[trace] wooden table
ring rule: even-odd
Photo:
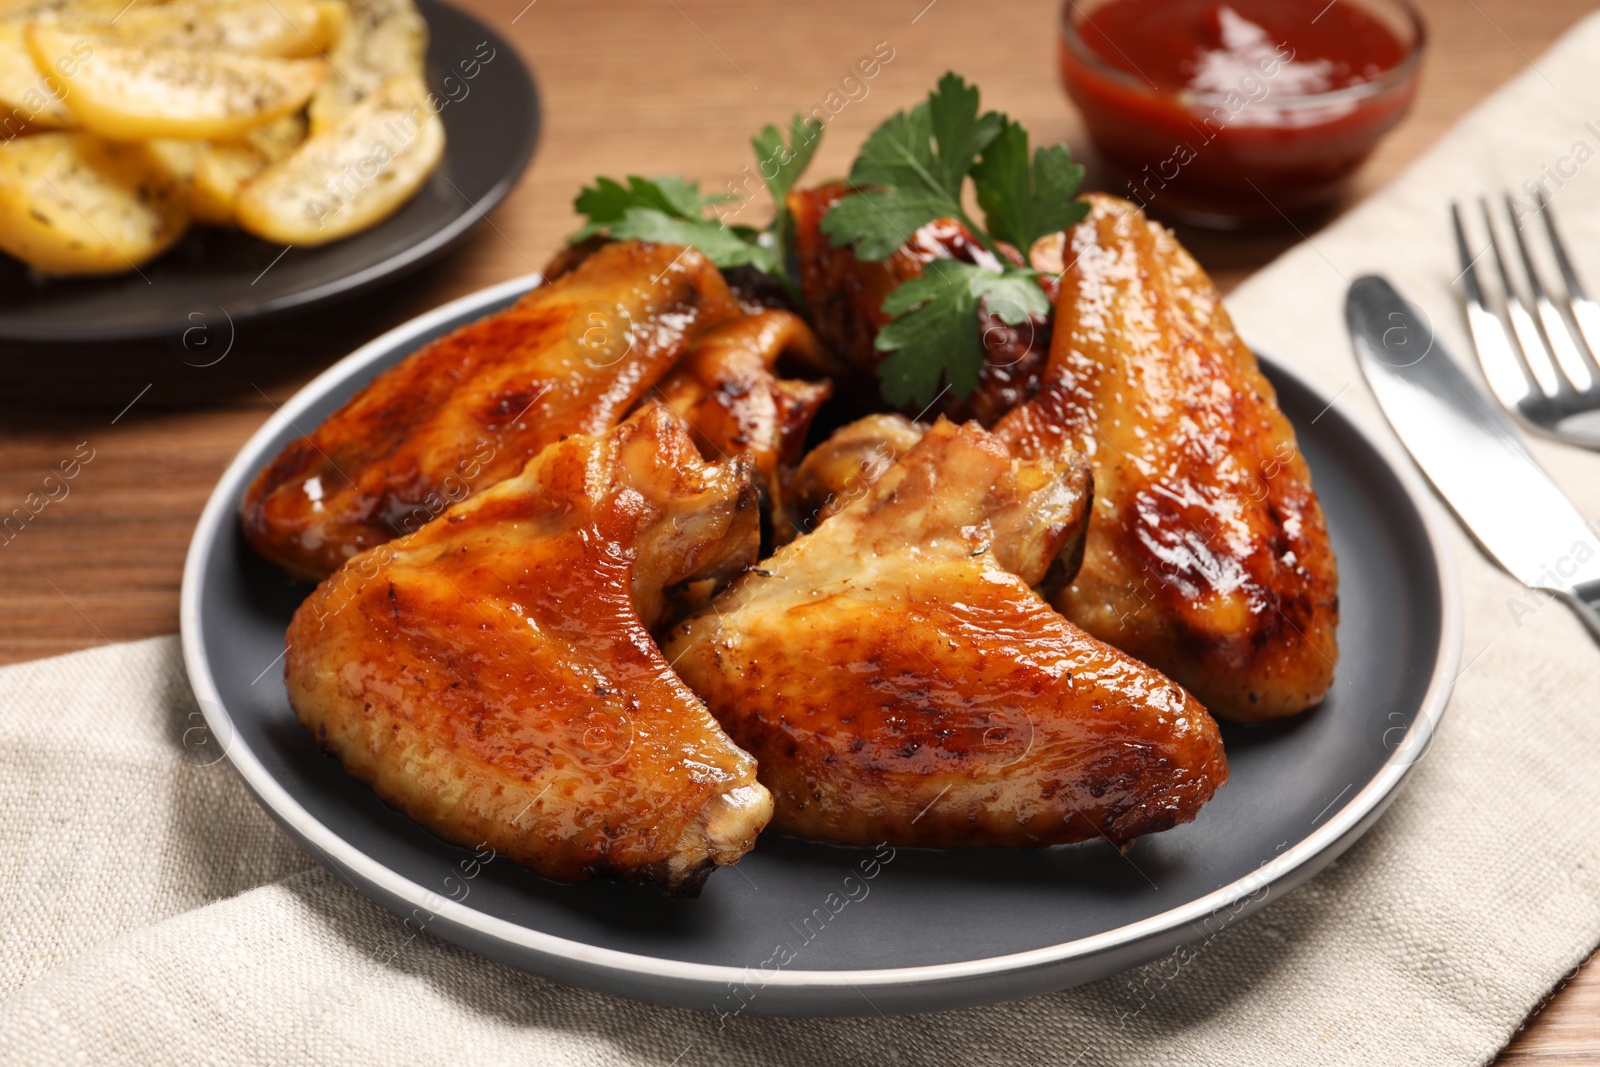
[[[546,105],[544,133],[534,164],[518,188],[456,252],[419,274],[364,299],[279,325],[241,324],[226,359],[205,369],[187,365],[166,343],[62,348],[0,346],[0,514],[8,513],[83,442],[95,453],[70,488],[9,541],[0,534],[0,583],[8,609],[0,619],[0,663],[176,631],[181,562],[198,513],[225,463],[279,402],[326,365],[384,329],[459,295],[537,268],[574,226],[570,203],[581,184],[598,174],[681,172],[715,189],[740,178],[753,130],[819,104],[854,64],[886,41],[894,58],[831,123],[813,174],[842,173],[862,136],[891,110],[918,99],[944,69],[955,68],[982,86],[985,102],[1023,120],[1038,142],[1064,140],[1083,152],[1083,133],[1053,74],[1055,0],[985,4],[972,0],[851,0],[787,4],[651,0],[582,4],[565,0],[460,0],[513,40],[535,67]],[[1484,95],[1513,75],[1586,11],[1584,0],[1420,0],[1431,27],[1431,48],[1414,114],[1382,147],[1359,179],[1352,200],[1384,184]],[[1509,1065],[1592,1062],[1600,1057],[1600,976],[1590,967],[1573,977],[1496,1062]],[[1297,239],[1291,234],[1227,241],[1184,235],[1225,288],[1232,285]],[[765,204],[744,209],[760,222]]]

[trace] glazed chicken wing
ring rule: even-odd
[[[1031,589],[1083,521],[1087,473],[1069,452],[1019,463],[974,422],[960,428],[943,419],[863,493],[734,583],[706,609],[680,622],[665,638],[663,652],[741,746],[752,752],[775,801],[774,827],[824,841],[922,846],[1049,845],[1101,837],[1119,843],[1190,820],[1228,776],[1219,736],[1207,712],[1175,683],[1068,623]]]
[[[383,373],[312,432],[288,445],[251,485],[242,508],[242,529],[253,548],[297,577],[320,581],[355,554],[424,525],[451,504],[515,474],[546,445],[568,435],[602,433],[617,423],[671,367],[690,342],[706,330],[741,313],[718,271],[699,252],[678,246],[616,241],[595,251],[572,272],[527,294],[513,307],[445,335]]]
[[[780,469],[797,462],[811,422],[831,391],[829,383],[780,378],[775,370],[781,356],[792,355],[800,364],[814,368],[824,361],[819,342],[803,319],[783,310],[766,310],[727,322],[700,337],[684,355],[671,375],[651,394],[688,420],[706,459],[744,454],[753,459],[769,505],[781,508]],[[774,525],[787,527],[787,521],[775,514]]]
[[[920,441],[928,426],[898,414],[886,413],[865,416],[842,427],[810,451],[785,478],[784,496],[797,533],[806,532],[862,494]]]
[[[608,873],[657,882],[673,892],[694,893],[714,866],[737,861],[771,817],[771,797],[757,781],[755,761],[733,745],[702,704],[671,670],[650,636],[673,584],[736,572],[755,560],[757,507],[752,461],[703,462],[679,418],[653,404],[604,436],[575,435],[542,451],[519,475],[452,507],[439,520],[351,560],[302,605],[289,628],[286,676],[291,703],[303,724],[358,778],[414,819],[450,841],[471,847],[486,846],[548,877],[568,882]]]
[[[1182,684],[1218,716],[1257,721],[1293,714],[1319,702],[1332,683],[1337,655],[1337,573],[1322,514],[1293,432],[1251,351],[1240,341],[1213,284],[1170,234],[1125,201],[1096,195],[1089,217],[1052,245],[1035,246],[1035,266],[1062,274],[1050,360],[1041,393],[1006,417],[995,430],[1019,455],[1050,454],[1065,442],[1092,458],[1096,498],[1082,568],[1053,601],[1066,616],[1092,634],[1150,664]]]

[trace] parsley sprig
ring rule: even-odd
[[[787,140],[776,126],[768,125],[752,139],[760,174],[778,207],[772,226],[767,232],[746,225],[729,225],[724,218],[707,217],[707,212],[739,198],[728,194],[702,194],[697,183],[675,176],[644,177],[629,175],[625,183],[599,176],[593,186],[583,188],[573,206],[588,222],[568,238],[573,244],[602,233],[614,238],[690,245],[700,250],[719,268],[749,266],[778,278],[798,303],[799,291],[789,273],[788,260],[793,244],[793,221],[784,202],[787,194],[804,172],[820,143],[822,122],[794,115]]]
[[[1065,229],[1085,216],[1088,207],[1074,197],[1084,174],[1063,145],[1043,146],[1030,154],[1028,132],[1000,111],[980,112],[980,91],[953,72],[945,75],[924,102],[890,117],[866,139],[848,176],[857,193],[837,201],[820,225],[834,247],[852,246],[855,255],[866,262],[887,260],[923,225],[945,217],[959,220],[991,254],[999,270],[955,260],[935,260],[888,295],[881,308],[890,318],[874,342],[885,355],[877,369],[884,400],[897,406],[930,404],[944,386],[964,397],[978,386],[984,358],[983,325],[985,313],[1012,327],[1051,312],[1036,271],[1014,264],[1000,243],[1025,252],[1040,237]],[[795,114],[786,131],[769,124],[752,139],[759,172],[777,207],[769,229],[728,224],[720,207],[738,197],[700,192],[698,184],[676,176],[600,178],[577,197],[574,208],[588,220],[570,239],[574,243],[595,235],[693,245],[720,268],[749,266],[778,278],[797,305],[805,305],[791,271],[795,227],[785,199],[812,161],[821,138],[822,122]],[[968,213],[963,200],[969,178],[986,225],[980,226]]]
[[[977,387],[983,363],[981,309],[1010,325],[1019,325],[1031,315],[1048,315],[1050,306],[1033,270],[1014,265],[997,244],[1001,240],[1025,252],[1036,239],[1072,225],[1086,214],[1087,206],[1073,198],[1084,174],[1064,146],[1041,147],[1030,156],[1027,131],[999,111],[979,112],[979,90],[954,73],[946,73],[925,102],[889,118],[866,139],[850,173],[850,182],[861,192],[838,201],[820,224],[834,246],[852,245],[856,256],[869,262],[889,258],[920,227],[941,218],[957,218],[1000,263],[1000,272],[950,259],[930,262],[921,277],[902,284],[886,298],[881,308],[892,320],[877,334],[876,348],[889,354],[878,365],[881,392],[892,405],[929,404],[938,394],[941,380],[960,397]],[[964,208],[963,193],[969,176],[987,225],[979,227]]]

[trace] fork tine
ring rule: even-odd
[[[1564,373],[1567,385],[1576,392],[1585,392],[1594,386],[1594,378],[1574,337],[1549,295],[1535,266],[1511,195],[1507,191],[1503,196],[1529,289],[1533,296],[1539,324],[1542,328],[1543,339],[1554,356],[1557,369]]]
[[[1544,228],[1567,293],[1568,305],[1591,359],[1591,369],[1600,369],[1594,366],[1594,358],[1600,355],[1600,308],[1588,295],[1585,287],[1577,275],[1566,252],[1565,245],[1556,227],[1552,207],[1541,191],[1537,195]]]
[[[1465,292],[1468,323],[1480,364],[1491,389],[1504,406],[1514,409],[1521,400],[1540,392],[1500,320],[1487,307],[1476,271],[1476,258],[1470,253],[1459,203],[1452,200],[1451,208],[1456,244],[1462,267],[1460,275]]]
[[[1538,326],[1522,300],[1511,276],[1508,256],[1503,248],[1486,198],[1480,197],[1479,204],[1490,239],[1502,284],[1507,317],[1510,321],[1512,335],[1533,378],[1542,392],[1548,397],[1558,396],[1562,390],[1562,378],[1540,336]]]

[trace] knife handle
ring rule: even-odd
[[[1595,639],[1600,640],[1600,582],[1580,584],[1574,588],[1551,590],[1569,605],[1588,628]]]

